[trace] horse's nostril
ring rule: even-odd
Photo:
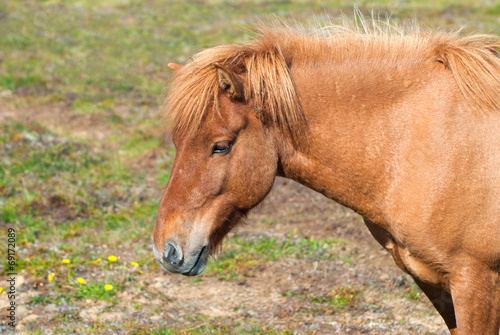
[[[181,266],[183,262],[182,252],[180,250],[177,246],[171,243],[167,243],[167,246],[163,257],[166,262],[175,267]]]

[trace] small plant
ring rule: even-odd
[[[332,291],[332,295],[333,295],[332,299],[330,302],[330,304],[340,308],[342,308],[352,304],[356,296],[357,292],[355,289],[350,286],[346,287],[344,287],[338,288]]]
[[[411,285],[406,288],[406,296],[407,298],[412,300],[419,301],[420,299],[420,291],[418,287],[415,283],[412,283]]]
[[[354,304],[359,294],[358,290],[357,290],[350,285],[348,286],[343,286],[337,287],[331,290],[327,295],[323,296],[318,296],[314,295],[311,297],[313,302],[322,304],[326,303],[335,307],[340,308],[344,308]]]
[[[33,296],[31,297],[29,302],[27,303],[30,305],[43,304],[47,304],[52,302],[52,300],[49,296],[45,295],[36,295],[38,296]]]
[[[89,282],[85,284],[79,285],[76,287],[76,291],[74,293],[74,297],[78,300],[82,300],[89,299],[93,301],[100,300],[108,301],[109,302],[118,303],[118,299],[116,298],[114,293],[117,289],[113,289],[112,285],[100,281],[98,282]]]
[[[286,297],[297,297],[302,300],[305,300],[307,296],[308,290],[304,288],[301,288],[301,289],[286,291],[281,294]],[[314,300],[316,296],[313,296],[313,300]]]

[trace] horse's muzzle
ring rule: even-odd
[[[164,252],[162,253],[158,252],[153,244],[153,251],[157,260],[166,271],[173,273],[179,273],[188,276],[194,276],[203,272],[206,267],[208,260],[209,251],[208,244],[197,249],[197,251],[189,253],[188,257],[184,257],[184,254],[181,248],[173,241],[167,241]]]

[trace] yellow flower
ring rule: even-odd
[[[99,258],[94,261],[93,262],[94,264],[98,264],[102,259],[103,258]]]
[[[113,286],[108,284],[104,286],[105,290],[107,290],[108,291],[113,289]]]
[[[144,272],[140,270],[139,271],[138,269],[138,273],[141,274]]]
[[[117,257],[115,256],[109,256],[108,259],[110,262],[115,262],[117,259]]]
[[[84,279],[79,277],[78,279],[77,277],[77,282],[80,284],[85,284],[86,283]]]
[[[65,264],[69,264],[70,262],[70,260],[68,259],[64,259],[61,261]]]
[[[134,205],[138,205],[140,203],[138,201],[134,201]]]
[[[55,273],[50,273],[48,276],[48,280],[49,282],[52,281],[55,275]]]
[[[3,291],[3,288],[0,288],[0,295]]]
[[[130,264],[137,267],[138,266],[140,265],[136,262],[130,262]]]

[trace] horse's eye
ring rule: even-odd
[[[232,145],[233,144],[229,141],[219,141],[221,142],[217,142],[214,144],[212,154],[219,153],[223,153],[228,152]]]

